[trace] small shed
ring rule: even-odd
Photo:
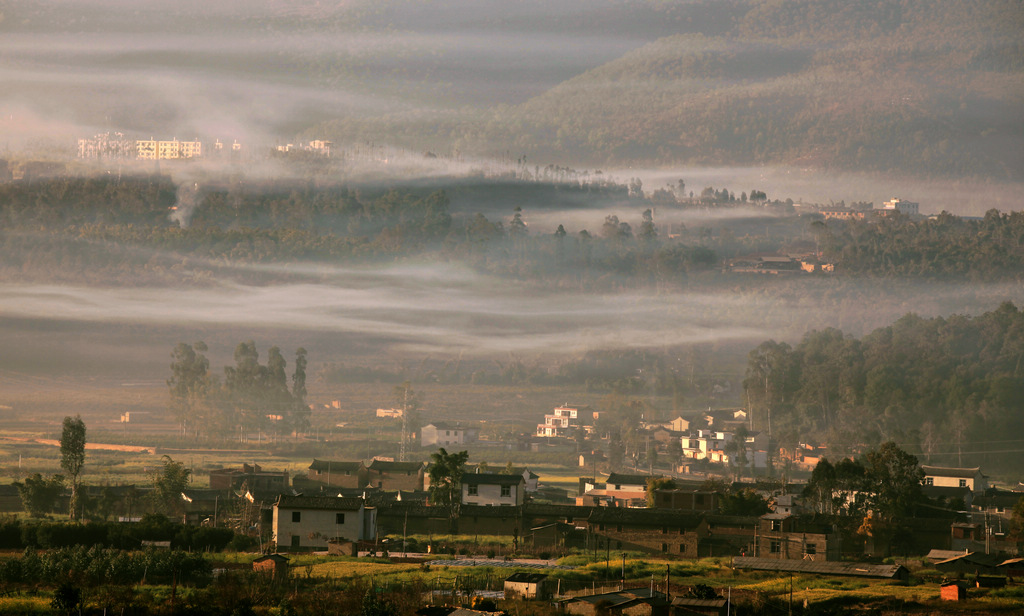
[[[264,574],[276,580],[283,580],[287,578],[288,574],[288,566],[289,558],[280,554],[275,553],[256,558],[253,562],[253,570]]]
[[[516,572],[504,580],[504,588],[506,599],[522,598],[525,599],[546,599],[551,597],[550,585],[546,583],[548,575],[541,573]]]
[[[948,601],[962,601],[966,599],[966,589],[963,583],[957,582],[948,582],[942,584],[940,588],[940,599]]]
[[[358,543],[341,538],[333,538],[328,540],[328,554],[334,556],[358,556]]]

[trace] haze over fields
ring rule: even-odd
[[[897,195],[920,203],[922,212],[983,216],[988,210],[1019,211],[1024,187],[1024,12],[1020,0],[850,2],[846,0],[560,0],[509,2],[472,0],[256,1],[0,0],[0,155],[14,168],[26,161],[66,161],[68,176],[102,178],[40,189],[39,194],[5,193],[0,222],[0,347],[0,369],[10,377],[144,379],[161,386],[174,343],[205,339],[219,367],[239,340],[308,348],[314,367],[333,362],[386,363],[417,357],[528,358],[557,363],[599,350],[666,352],[703,344],[723,353],[734,374],[716,377],[739,391],[746,352],[769,337],[794,342],[811,329],[834,327],[861,337],[911,311],[924,317],[983,314],[1007,299],[1024,306],[1022,278],[1010,265],[1021,249],[1013,226],[956,227],[957,241],[942,235],[910,250],[903,229],[877,239],[863,228],[823,230],[796,216],[792,204],[880,203]],[[74,161],[76,140],[109,131],[142,138],[239,141],[244,156],[229,162]],[[778,280],[733,277],[721,270],[729,259],[753,252],[823,252],[846,259],[836,277]],[[334,141],[334,159],[270,157],[272,146],[316,139]],[[985,258],[967,259],[982,234],[1001,242]],[[725,191],[724,207],[694,206],[708,187]],[[753,203],[753,190],[767,192],[776,209]],[[659,243],[640,243],[645,223]],[[132,185],[125,177],[170,177]]]

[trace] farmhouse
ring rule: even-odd
[[[366,468],[360,460],[356,462],[323,460],[314,459],[309,468],[309,478],[331,486],[347,488],[361,488],[366,486],[368,474]]]
[[[488,473],[471,473],[462,475],[462,503],[489,506],[517,506],[523,504],[526,484],[523,475],[519,474],[512,475]]]
[[[372,540],[376,535],[376,508],[366,507],[362,498],[293,496],[281,495],[273,507],[273,538],[279,550],[299,551],[306,550],[327,550],[329,539],[340,538],[352,541]]]

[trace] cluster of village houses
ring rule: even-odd
[[[720,556],[825,563],[883,554],[886,546],[872,544],[871,537],[850,546],[835,526],[801,507],[802,484],[766,487],[762,495],[771,504],[771,513],[757,517],[720,515],[721,494],[703,487],[705,482],[677,472],[663,474],[611,472],[597,477],[597,452],[579,453],[581,472],[576,493],[544,486],[529,468],[468,466],[462,476],[459,515],[453,523],[448,509],[429,502],[430,476],[427,462],[383,460],[312,460],[307,472],[290,480],[287,473],[267,471],[255,465],[210,472],[210,491],[243,489],[264,503],[263,523],[269,525],[278,551],[380,549],[379,538],[390,535],[448,535],[453,526],[460,535],[514,535],[521,546],[536,551],[572,548],[600,551],[641,551],[683,558]],[[980,469],[924,466],[926,496],[964,504],[967,510],[913,520],[909,544],[917,553],[958,560],[1016,553],[1016,546],[1007,538],[1011,512],[1021,493],[991,489]],[[708,413],[697,430],[682,418],[647,427],[652,444],[677,440],[685,458],[676,472],[701,459],[735,465],[738,448],[728,444],[742,437],[747,468],[764,469],[768,463],[767,435],[742,430],[747,418],[742,409]],[[592,428],[598,413],[588,408],[563,405],[546,415],[536,432],[552,439],[570,436],[572,430]],[[479,434],[472,428],[438,422],[420,428],[422,445],[450,447],[474,441]],[[788,454],[808,469],[814,466],[822,452],[808,447]],[[194,522],[209,517],[202,507],[202,490],[191,490]],[[670,475],[676,487],[648,493],[652,480]],[[757,483],[742,486],[759,491]]]
[[[628,550],[686,559],[731,555],[734,566],[744,569],[883,579],[906,579],[909,571],[899,564],[865,565],[864,558],[883,555],[886,546],[873,544],[871,538],[848,546],[838,528],[825,517],[809,515],[801,507],[800,484],[764,492],[773,510],[762,516],[723,515],[718,511],[723,494],[703,488],[703,483],[674,477],[676,488],[647,490],[658,475],[611,472],[602,479],[581,476],[575,496],[546,488],[529,468],[505,468],[496,473],[471,464],[462,476],[460,509],[454,533],[466,536],[511,535],[524,552],[535,553],[573,547],[612,559]],[[379,539],[392,536],[391,554],[400,549],[394,537],[411,535],[444,537],[453,531],[448,509],[429,503],[429,465],[423,462],[314,460],[306,473],[289,483],[286,473],[267,472],[257,466],[211,471],[211,486],[239,489],[260,486],[278,494],[266,500],[265,517],[279,552],[321,550],[344,554],[387,550]],[[952,579],[969,575],[980,583],[1000,583],[1024,576],[1024,563],[1006,534],[1012,509],[1022,494],[991,489],[979,468],[925,467],[924,491],[930,496],[962,499],[969,511],[910,520],[910,555],[926,556]],[[629,613],[630,606],[645,606],[639,613],[725,613],[726,600],[673,597],[655,587],[630,589],[623,586],[600,592],[557,593],[565,613],[591,614],[596,603],[623,608],[608,613]],[[548,599],[557,592],[543,573],[518,573],[505,581],[505,594]],[[948,591],[963,597],[964,583],[950,583]],[[758,491],[757,484],[743,484]]]
[[[186,488],[181,505],[185,523],[214,525],[230,499],[243,500],[253,511],[252,531],[268,531],[277,552],[327,551],[346,554],[395,550],[399,547],[382,541],[389,536],[510,536],[521,551],[535,554],[576,549],[607,555],[636,551],[685,559],[727,555],[740,568],[888,578],[907,575],[902,566],[851,565],[868,557],[885,555],[888,546],[874,543],[872,537],[851,538],[829,519],[802,508],[802,485],[743,483],[732,487],[754,490],[768,501],[771,512],[758,516],[723,515],[719,507],[726,496],[686,473],[695,461],[705,460],[735,467],[740,454],[748,469],[765,469],[768,463],[768,438],[763,434],[746,430],[747,416],[741,408],[706,413],[696,427],[681,417],[662,424],[644,424],[648,447],[680,446],[683,461],[665,473],[609,472],[600,452],[577,453],[581,474],[576,490],[545,486],[530,468],[508,466],[496,469],[470,463],[461,476],[458,516],[453,520],[450,508],[430,503],[430,466],[423,461],[313,459],[305,472],[291,477],[288,472],[268,470],[255,464],[209,471],[209,488]],[[1024,576],[1024,560],[1009,537],[1011,512],[1023,493],[992,488],[979,468],[923,467],[925,496],[963,504],[964,511],[939,510],[904,524],[911,536],[902,540],[908,555],[928,555],[937,568],[954,576],[968,573],[1001,579]],[[599,414],[588,407],[564,405],[553,409],[536,428],[535,440],[571,443],[577,430],[593,430]],[[480,438],[478,428],[436,421],[419,429],[422,446],[454,448]],[[822,449],[806,446],[782,454],[808,470],[822,457]],[[604,599],[610,601],[652,603],[658,594],[642,597],[627,594]],[[674,488],[652,488],[653,480],[671,477]],[[446,546],[431,545],[429,549],[442,552]]]

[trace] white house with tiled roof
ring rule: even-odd
[[[988,488],[987,479],[981,472],[979,467],[967,468],[942,467],[922,465],[921,468],[925,475],[923,482],[925,486],[952,487],[966,487],[976,494],[982,493]]]
[[[273,538],[279,551],[318,550],[327,550],[329,539],[340,538],[350,541],[373,540],[376,535],[376,510],[372,507],[366,507],[363,498],[281,495],[273,507]]]

